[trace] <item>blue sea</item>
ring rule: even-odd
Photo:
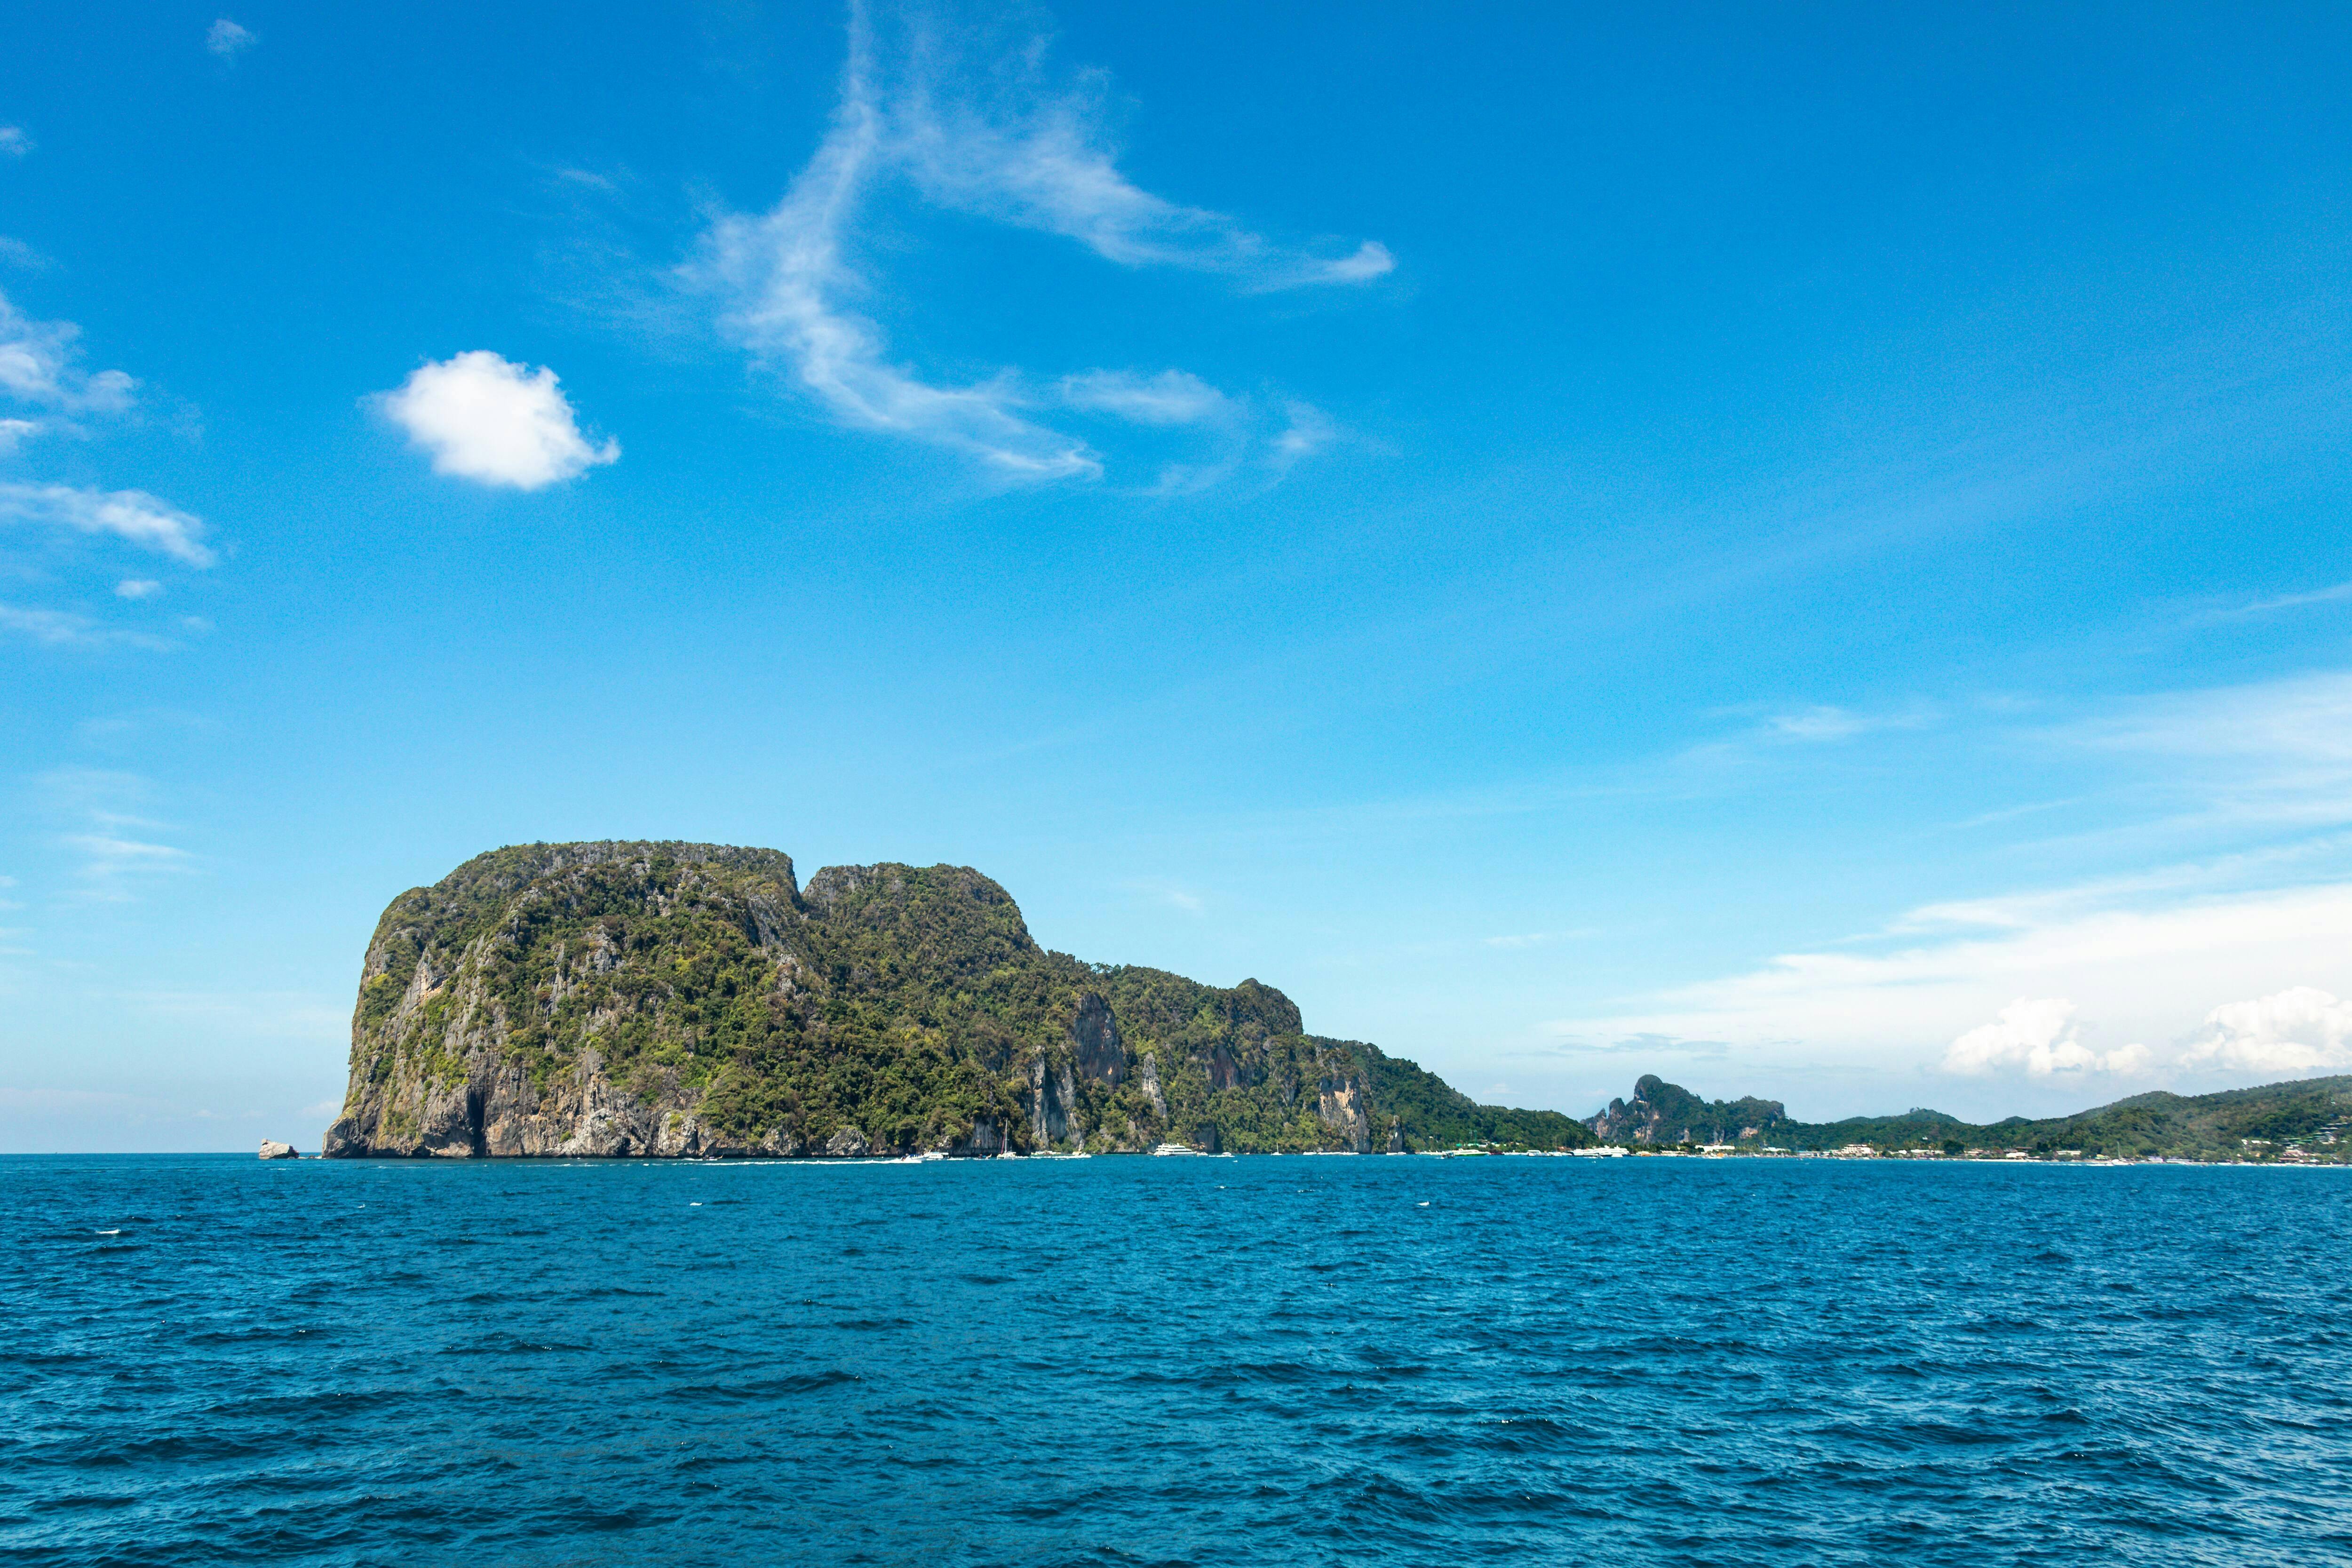
[[[355,1163],[152,1156],[0,1160],[0,1555],[22,1563],[1334,1564],[2308,1563],[2352,1557],[2352,1172],[2159,1167],[2105,1169],[1813,1162],[1311,1157],[881,1163]]]

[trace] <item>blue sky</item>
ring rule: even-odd
[[[0,64],[0,1149],[308,1146],[339,1099],[359,953],[383,904],[488,847],[541,838],[671,837],[781,847],[802,867],[885,859],[973,864],[1007,885],[1049,946],[1290,992],[1318,1032],[1377,1040],[1483,1097],[1588,1112],[1644,1071],[1819,1117],[1926,1104],[1986,1117],[2352,1066],[2352,13],[2326,6],[1815,7],[1058,6],[123,5],[27,2]]]

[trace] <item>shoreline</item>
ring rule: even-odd
[[[1606,1147],[1572,1150],[1521,1150],[1225,1152],[1200,1158],[1256,1160],[1280,1158],[1537,1159],[1630,1159],[1712,1162],[1765,1162],[1821,1161],[1845,1164],[1886,1163],[2009,1168],[2137,1168],[2157,1166],[2245,1169],[2352,1170],[2352,1159],[2255,1160],[2153,1156],[2143,1158],[1941,1155],[1883,1152],[1858,1155],[1835,1152],[1709,1152]],[[570,1154],[474,1156],[392,1155],[334,1156],[331,1163],[370,1166],[475,1165],[690,1166],[698,1168],[780,1166],[841,1168],[859,1166],[971,1165],[1000,1162],[1054,1163],[1097,1159],[1151,1160],[1153,1152],[1118,1151],[1100,1155],[1050,1152],[976,1156],[701,1156],[625,1154],[605,1155]],[[149,1152],[124,1153],[54,1152],[5,1156],[18,1159],[219,1157],[246,1159],[236,1152]],[[313,1152],[268,1161],[271,1163],[322,1162],[329,1158]]]

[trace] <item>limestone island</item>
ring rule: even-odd
[[[856,1157],[1019,1153],[1408,1152],[1469,1146],[1561,1151],[1593,1145],[1595,1131],[1564,1114],[1477,1105],[1434,1076],[1365,1044],[1308,1035],[1292,1001],[1255,979],[1223,989],[1150,968],[1088,963],[1039,947],[1004,889],[966,867],[828,867],[800,887],[790,857],[777,850],[669,842],[596,842],[512,847],[476,857],[436,884],[400,894],[380,919],[362,966],[343,1110],[321,1140],[324,1156]]]

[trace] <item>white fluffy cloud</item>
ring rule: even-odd
[[[23,157],[32,150],[32,141],[20,126],[11,125],[0,125],[0,155]]]
[[[1943,1059],[1944,1071],[1976,1076],[2021,1068],[2032,1076],[2046,1077],[2054,1073],[2095,1071],[2129,1072],[2146,1068],[2150,1056],[2144,1045],[2128,1045],[2102,1054],[2080,1040],[2074,1004],[2066,998],[2018,998],[2001,1009],[1996,1021],[1967,1031],[1950,1042]]]
[[[0,483],[0,520],[64,527],[85,533],[111,535],[144,548],[152,549],[199,569],[213,565],[216,556],[203,541],[204,526],[200,520],[140,490],[102,491],[68,486]]]
[[[435,472],[530,491],[578,477],[591,467],[616,461],[622,451],[616,439],[593,447],[583,434],[553,370],[516,364],[489,351],[477,349],[418,368],[399,389],[379,395],[380,406],[432,459]]]
[[[2316,987],[2297,986],[2272,994],[2217,1007],[2208,1014],[2182,1058],[2184,1065],[2207,1066],[2266,1073],[2286,1073],[2338,1068],[2352,1064],[2352,1005]]]

